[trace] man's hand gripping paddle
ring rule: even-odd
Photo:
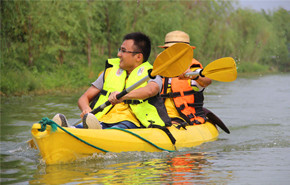
[[[199,75],[203,77],[207,77],[213,80],[225,82],[229,82],[234,81],[237,77],[236,63],[235,62],[233,58],[229,57],[225,57],[216,60],[210,63],[203,69],[199,69],[195,71],[191,72],[185,74],[185,77],[188,77],[192,75]]]

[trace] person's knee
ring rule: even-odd
[[[117,124],[111,127],[112,128],[118,128],[123,129],[127,129],[129,128],[125,125],[121,124]]]
[[[124,121],[122,122],[121,122],[113,126],[114,128],[129,129],[137,128],[137,126],[133,123],[129,121]]]

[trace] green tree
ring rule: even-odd
[[[147,0],[127,1],[96,1],[92,0],[80,1],[65,0],[61,1],[33,1],[1,1],[1,92],[5,94],[12,93],[24,93],[39,89],[46,90],[52,88],[80,88],[96,78],[97,74],[103,69],[105,60],[109,57],[116,57],[117,49],[121,43],[124,35],[130,32],[140,31],[150,36],[152,43],[152,52],[149,60],[153,62],[155,58],[163,49],[156,47],[163,44],[165,35],[169,32],[175,30],[181,30],[187,32],[190,36],[192,45],[196,46],[194,56],[205,65],[209,62],[221,57],[231,56],[237,60],[240,71],[275,70],[290,71],[289,54],[289,22],[290,16],[289,11],[282,8],[273,12],[259,12],[251,9],[233,8],[235,2],[231,1],[216,0],[202,1],[198,0],[188,1],[179,0],[169,1],[160,0],[154,1]]]
[[[271,61],[282,71],[290,71],[290,61],[289,63],[290,55],[290,26],[289,22],[290,18],[290,11],[288,11],[282,8],[281,7],[278,11],[274,12],[272,22],[276,34],[275,41],[272,41],[276,44],[271,46],[274,48],[274,53],[269,57],[272,61],[267,60],[269,64]],[[267,48],[266,52],[270,49],[270,48],[271,47]]]

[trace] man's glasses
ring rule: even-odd
[[[119,47],[118,52],[125,53],[140,53],[142,52],[130,51],[125,50],[127,49],[120,48]]]

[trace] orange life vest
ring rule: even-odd
[[[188,82],[188,80],[180,80],[176,77],[174,78],[163,78],[163,89],[161,93],[161,97],[166,98],[173,98],[173,99],[176,109],[179,113],[179,114],[187,123],[191,125],[200,124],[205,123],[206,119],[203,109],[203,100],[204,102],[203,90],[201,91],[196,91],[192,89],[191,83]],[[197,60],[193,59],[192,61],[191,68],[193,67],[197,67],[202,68],[202,66]],[[167,88],[171,88],[171,93],[167,93]]]

